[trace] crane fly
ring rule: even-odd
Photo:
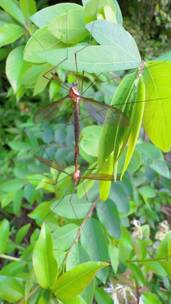
[[[75,139],[74,156],[74,163],[75,171],[74,169],[73,179],[76,186],[82,177],[81,178],[79,167],[79,150],[80,128],[80,102],[83,102],[89,112],[92,116],[94,118],[99,122],[103,122],[106,112],[110,111],[111,114],[108,122],[109,124],[111,119],[113,123],[114,119],[120,123],[124,126],[127,126],[129,122],[128,118],[117,108],[106,104],[102,104],[95,100],[83,96],[78,92],[77,84],[73,84],[70,88],[67,96],[55,102],[40,110],[35,116],[36,121],[44,119],[50,119],[54,117],[61,104],[67,99],[69,98],[71,103],[72,103],[74,116],[74,135]],[[104,175],[98,175],[100,176],[95,175],[83,177],[85,179],[106,180],[114,180],[113,176],[108,176]],[[43,161],[43,158],[37,158],[43,162],[47,165],[53,168],[54,167],[53,162],[46,160]],[[57,168],[57,163],[54,168],[59,171]]]

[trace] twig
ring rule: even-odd
[[[10,256],[3,254],[2,255],[1,253],[0,258],[8,260],[17,261],[19,262],[20,261],[22,260],[19,258],[15,258],[17,257]]]
[[[36,287],[32,290],[27,298],[27,300],[38,290],[39,286]],[[19,301],[18,304],[26,304],[26,300],[24,299],[23,299]]]
[[[79,228],[76,236],[70,248],[66,254],[64,259],[64,263],[67,259],[67,258],[69,255],[72,249],[79,240],[81,235],[81,233],[83,229],[83,228],[89,219],[90,218],[91,218],[93,212],[96,207],[96,200],[92,205],[88,212],[87,212],[86,216],[81,224]]]

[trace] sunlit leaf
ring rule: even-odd
[[[87,287],[94,277],[99,270],[103,268],[108,266],[108,264],[103,262],[86,262],[88,263],[84,263],[77,266],[71,270],[65,273],[59,278],[57,280],[53,289],[55,294],[59,299],[64,300],[68,300],[78,295]]]
[[[24,286],[21,280],[18,279],[10,276],[0,275],[0,299],[11,303],[15,303],[23,297],[24,293]]]
[[[10,228],[8,220],[4,219],[4,220],[0,222],[0,254],[5,253],[8,245],[9,236],[10,230],[9,232]]]
[[[42,288],[52,288],[52,287],[57,275],[57,265],[56,261],[54,257],[53,248],[53,244],[51,235],[48,229],[44,224],[41,229],[40,235],[34,247],[32,259],[33,259],[33,266],[37,281]]]
[[[25,19],[23,14],[22,13],[22,12],[19,7],[16,3],[16,1],[11,0],[5,1],[7,0],[1,0],[0,3],[0,7],[2,7],[8,14],[12,16],[15,20],[23,25],[25,24]]]
[[[18,25],[14,24],[7,24],[7,23],[2,26],[0,26],[0,47],[7,45],[12,43],[18,39],[23,35],[24,31],[22,27]]]
[[[146,99],[152,101],[146,102],[145,106],[144,119],[144,127],[147,134],[153,143],[163,151],[168,152],[171,147],[171,132],[170,128],[171,122],[171,88],[170,84],[171,70],[171,61],[164,61],[159,62],[152,62],[148,64],[145,70],[144,77],[146,92]],[[165,98],[162,100],[159,98]]]
[[[58,3],[60,4],[52,5],[41,10],[40,10],[31,17],[31,19],[37,26],[41,28],[48,25],[52,20],[55,17],[65,14],[69,11],[75,9],[80,8],[80,6],[78,4],[74,3]]]
[[[84,11],[83,7],[79,6],[78,7],[69,11],[68,11],[64,14],[58,16],[54,18],[48,26],[49,32],[59,40],[66,44],[75,44],[81,41],[87,36],[88,36],[88,32],[85,28],[84,21]]]
[[[86,0],[82,2],[85,6],[85,19],[86,23],[96,20],[96,18],[100,19],[104,19],[111,22],[120,23],[122,24],[123,21],[121,12],[118,4],[116,0]]]
[[[30,1],[24,0],[20,0],[20,6],[23,13],[25,17],[29,17],[35,13],[37,9],[36,8],[36,1],[34,0],[28,0]]]

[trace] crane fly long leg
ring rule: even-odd
[[[54,169],[57,170],[57,171],[65,174],[72,177],[72,174],[71,174],[67,172],[62,168],[54,161],[49,160],[38,156],[35,158],[38,160],[42,163],[43,163],[49,167]]]

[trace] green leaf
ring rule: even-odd
[[[16,236],[16,244],[20,244],[28,232],[28,231],[30,228],[31,224],[26,224],[24,225],[17,231]]]
[[[121,25],[110,22],[103,20],[98,20],[96,21],[91,23],[86,26],[86,27],[89,31],[98,44],[105,45],[113,45],[116,53],[118,50],[118,54],[122,54],[122,57],[120,57],[120,63],[124,65],[127,62],[128,67],[130,63],[130,69],[132,63],[132,68],[136,67],[140,64],[141,60],[137,45],[136,44],[134,39],[133,38]],[[122,69],[124,69],[124,66],[123,67]]]
[[[2,7],[8,14],[12,16],[15,20],[23,25],[25,24],[25,19],[23,14],[22,13],[22,12],[16,2],[17,1],[11,0],[7,0],[9,1],[3,0],[1,0],[0,3],[0,7]]]
[[[117,273],[119,262],[119,251],[118,247],[115,246],[117,245],[113,245],[112,242],[110,242],[109,247],[109,255],[112,267],[113,270],[115,274]]]
[[[139,285],[142,286],[146,285],[146,281],[142,271],[140,267],[135,264],[129,264],[129,269],[130,267],[133,276],[136,281],[136,283],[137,281]]]
[[[2,275],[0,275],[0,299],[11,303],[15,303],[23,297],[24,293],[24,287],[21,280],[17,279],[13,277]]]
[[[77,266],[71,270],[65,273],[59,278],[57,280],[55,284],[53,289],[56,296],[58,298],[63,301],[71,299],[75,297],[81,293],[89,284],[95,276],[98,271],[103,268],[108,266],[108,264],[103,262],[86,262],[88,263],[84,263]]]
[[[85,29],[84,20],[84,11],[83,7],[79,6],[78,7],[69,11],[68,11],[64,14],[58,16],[54,18],[51,22],[48,27],[50,33],[57,38],[57,39],[66,44],[75,44],[81,41],[86,38],[89,34],[87,30]]]
[[[124,138],[128,138],[127,131],[128,127],[128,123],[124,123],[123,119],[119,117],[109,124],[107,120],[112,121],[112,118],[110,118],[111,113],[107,113],[103,128],[101,135],[99,146],[98,165],[100,167],[102,167],[105,161],[109,157],[113,150],[114,152],[114,156],[118,156],[120,150],[123,146]],[[118,87],[116,92],[112,100],[112,105],[113,105],[124,111],[124,107],[129,99],[133,88],[136,77],[136,73],[132,73],[123,78],[123,79]]]
[[[141,297],[142,300],[144,304],[162,304],[157,295],[154,294],[149,292],[145,292]]]
[[[69,270],[76,266],[76,265],[89,261],[89,257],[85,249],[85,248],[82,247],[80,243],[77,242],[75,245],[76,246],[73,246],[68,255],[66,263],[66,269]]]
[[[123,50],[117,48],[113,45],[99,45],[91,46],[84,44],[73,47],[54,49],[56,50],[43,51],[39,54],[32,49],[33,57],[32,59],[30,55],[30,61],[35,62],[42,62],[46,62],[55,66],[61,63],[60,67],[74,71],[76,70],[75,54],[77,51],[77,63],[79,72],[85,71],[91,73],[95,73],[117,71],[127,69],[135,68],[140,63],[135,60],[130,60],[129,56],[125,55],[125,51],[123,55]],[[33,47],[29,45],[30,49]],[[96,56],[98,52],[98,57]]]
[[[51,235],[47,227],[43,223],[39,237],[34,247],[32,259],[33,261],[33,266],[37,281],[41,287],[46,289],[48,288],[52,288],[52,284],[53,285],[57,275],[57,263],[54,257],[53,248],[53,244]]]
[[[24,33],[24,31],[22,27],[18,25],[14,24],[10,23],[12,24],[6,24],[2,26],[0,26],[0,47],[10,44],[14,42],[21,37]]]
[[[118,211],[113,201],[109,199],[109,200],[106,201],[98,204],[97,207],[97,213],[98,217],[105,227],[108,233],[114,238],[119,239],[120,235],[120,219]]]
[[[108,255],[107,242],[107,237],[105,233],[101,224],[95,219],[89,219],[84,227],[84,228],[81,234],[81,244],[88,254],[91,260],[100,261],[108,261],[109,257]],[[103,270],[99,272],[98,277],[104,283],[107,277],[107,270]]]
[[[77,297],[67,300],[64,300],[63,303],[66,304],[87,304],[87,302],[85,302],[83,298],[81,296],[77,296]]]
[[[30,1],[24,0],[20,0],[20,7],[24,15],[24,16],[28,18],[29,17],[35,13],[36,13],[37,10],[36,5],[36,1],[34,0],[28,0]]]
[[[61,227],[56,227],[56,228],[53,234],[54,249],[59,250],[61,250],[65,251],[65,250],[69,249],[76,237],[78,230],[79,227],[77,225],[73,224],[69,224]]]
[[[163,176],[169,179],[170,175],[169,169],[161,151],[151,143],[140,143],[142,144],[138,144],[136,148],[137,150],[140,154],[142,163],[147,167],[149,167],[162,176]]]
[[[121,25],[123,21],[121,12],[118,4],[116,0],[88,0],[90,1],[85,1],[83,2],[85,6],[85,19],[86,23],[88,23],[94,20],[99,19],[105,19],[108,21],[116,23],[121,23]]]
[[[127,194],[128,185],[125,186],[123,182],[116,182],[112,185],[110,195],[110,199],[114,202],[117,207],[117,208],[121,213],[125,213],[127,214],[129,210],[129,202],[130,200],[128,192]]]
[[[20,89],[22,80],[21,78],[21,74],[24,62],[23,61],[23,46],[19,46],[11,51],[7,58],[6,65],[6,71],[7,77],[15,93]]]
[[[104,168],[102,172],[105,172],[109,174],[114,175],[115,179],[117,175],[117,163],[120,156],[123,151],[128,140],[130,128],[128,117],[130,116],[130,110],[129,103],[134,101],[135,86],[135,82],[137,73],[136,72],[128,75],[122,80],[116,91],[112,100],[112,105],[116,106],[121,111],[121,115],[116,115],[116,119],[111,111],[107,113],[104,124],[99,144],[98,167],[100,168]],[[104,200],[108,198],[110,190],[110,186],[111,182],[103,182],[103,180],[100,184],[100,197]],[[109,125],[108,121],[112,122]],[[128,102],[128,107],[126,106]],[[108,187],[105,185],[108,184]],[[107,172],[106,171],[107,167]]]
[[[71,194],[73,195],[66,195],[62,200],[54,201],[52,208],[53,212],[60,216],[71,219],[80,219],[84,218],[90,209],[91,207],[91,203],[88,203],[86,198],[82,199],[80,199],[75,195]]]
[[[131,115],[129,119],[130,129],[130,134],[128,140],[128,146],[127,150],[124,164],[121,175],[121,179],[126,171],[133,155],[138,138],[140,131],[141,128],[144,111],[144,109],[145,103],[139,103],[135,102],[134,104],[133,102],[133,107],[131,113]],[[145,100],[145,88],[144,83],[142,78],[140,78],[138,86],[138,89],[137,100]]]
[[[64,45],[52,35],[49,32],[47,27],[44,27],[40,29],[36,31],[35,31],[31,38],[29,39],[26,45],[24,53],[24,58],[27,62],[28,61],[35,63],[43,63],[46,61],[45,60],[42,54],[44,50],[45,51],[52,50],[58,48],[60,48]]]
[[[48,25],[52,20],[53,18],[64,14],[71,10],[76,9],[82,7],[75,3],[59,3],[61,4],[52,5],[41,10],[40,10],[31,17],[32,22],[36,24],[39,28],[41,28]]]
[[[112,304],[113,302],[111,296],[106,293],[103,288],[97,288],[95,293],[95,297],[97,302],[97,304]]]
[[[153,143],[164,152],[168,152],[171,147],[171,132],[170,128],[171,122],[171,109],[170,105],[171,101],[171,89],[169,80],[171,76],[171,62],[169,61],[159,62],[153,62],[149,63],[145,69],[144,78],[146,90],[146,97],[147,101],[145,105],[144,120],[144,127],[147,134]]]
[[[124,227],[122,227],[122,232],[121,237],[119,243],[119,254],[120,260],[124,263],[125,263],[127,259],[128,259],[133,248],[133,246],[131,236],[127,229]]]
[[[80,149],[81,149],[87,154],[94,157],[97,157],[98,153],[98,149],[100,136],[102,128],[99,126],[92,125],[92,126],[85,127],[82,131],[81,134]]]
[[[4,220],[0,222],[0,254],[5,253],[7,248],[9,239],[10,227],[9,223],[5,218]]]

